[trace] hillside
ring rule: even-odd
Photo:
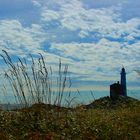
[[[81,139],[88,140],[131,140],[131,139],[135,140],[139,140],[140,136],[140,126],[139,128],[140,120],[140,101],[129,97],[125,98],[120,96],[117,100],[112,100],[108,97],[103,97],[89,104],[74,108],[66,108],[53,105],[39,104],[35,104],[28,108],[18,109],[14,111],[0,111],[0,140],[83,140]]]
[[[103,97],[94,101],[91,103],[87,105],[83,105],[84,108],[89,109],[94,109],[98,108],[103,109],[115,109],[124,107],[128,108],[130,107],[134,107],[138,105],[140,105],[140,101],[136,99],[130,97],[118,96],[119,97],[115,99],[111,99],[111,98],[107,96],[108,97]]]

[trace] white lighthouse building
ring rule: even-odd
[[[124,67],[123,67],[121,72],[120,75],[121,73],[121,78],[120,83],[121,81],[122,90],[123,94],[122,92],[123,96],[127,96],[127,92],[126,81],[126,73]]]

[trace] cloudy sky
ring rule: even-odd
[[[69,70],[74,85],[73,90],[78,88],[83,91],[94,90],[96,98],[97,97],[109,94],[109,85],[119,80],[120,78],[120,70],[123,65],[126,68],[127,74],[128,91],[129,95],[140,99],[140,78],[134,70],[140,70],[140,4],[140,0],[65,0],[0,0],[0,51],[3,49],[7,50],[11,55],[16,56],[24,57],[28,58],[29,53],[35,54],[42,53],[48,64],[53,65],[54,69],[58,64],[60,57],[63,63],[69,65]],[[0,61],[2,61],[1,57]]]

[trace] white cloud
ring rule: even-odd
[[[99,41],[101,42],[95,43],[80,43],[56,44],[52,44],[51,51],[53,51],[65,58],[68,58],[72,60],[70,71],[79,75],[86,75],[91,79],[97,78],[98,76],[96,75],[100,75],[101,76],[97,79],[100,80],[99,78],[104,77],[104,78],[106,77],[102,75],[113,75],[118,73],[114,73],[114,69],[115,70],[119,71],[122,65],[124,65],[128,70],[130,72],[137,68],[140,59],[138,59],[140,51],[139,42],[136,43],[132,45],[123,46],[124,44],[117,42],[110,41],[105,39],[103,39]],[[131,76],[130,74],[130,78],[132,78]],[[112,79],[108,78],[109,81],[109,79],[111,80]]]
[[[42,53],[46,60],[49,64],[53,63],[55,68],[57,63],[59,63],[55,61],[58,60],[61,56],[63,63],[68,63],[70,67],[70,71],[78,75],[79,76],[83,76],[87,75],[90,79],[98,78],[99,81],[102,75],[104,74],[108,75],[107,72],[111,70],[110,75],[113,74],[112,68],[113,69],[117,68],[116,69],[122,65],[123,65],[127,67],[131,70],[135,69],[137,65],[138,67],[139,61],[139,56],[140,50],[139,45],[140,47],[140,42],[137,42],[132,45],[124,44],[117,42],[110,41],[106,39],[102,39],[97,43],[58,43],[60,44],[52,43],[52,44],[49,51],[44,52],[44,51],[41,47],[42,42],[46,39],[44,32],[41,27],[41,26],[34,24],[33,24],[31,28],[24,28],[18,21],[14,20],[2,20],[4,21],[0,21],[0,48],[8,50],[8,52],[12,53],[12,54],[25,56],[25,55],[30,53],[35,54]],[[97,70],[100,69],[101,71]],[[78,70],[80,69],[81,71]],[[101,76],[96,76],[99,75]]]
[[[86,38],[88,42],[88,37],[97,38],[100,40],[96,43],[79,43],[74,41],[75,43],[59,43],[52,43],[51,52],[55,52],[62,57],[63,57],[69,61],[72,60],[69,65],[72,65],[71,71],[78,74],[90,74],[89,78],[96,78],[92,75],[105,74],[109,73],[107,72],[112,70],[111,74],[113,74],[113,71],[119,68],[123,65],[127,67],[131,71],[138,65],[139,61],[138,57],[140,49],[139,46],[139,41],[135,39],[135,38],[140,36],[140,32],[139,28],[140,24],[140,18],[133,18],[126,21],[122,21],[120,13],[122,9],[117,5],[119,7],[113,7],[115,6],[104,8],[85,8],[85,5],[80,1],[76,0],[68,1],[63,1],[59,2],[53,1],[52,5],[57,3],[59,8],[57,10],[51,6],[50,1],[43,7],[42,14],[42,22],[44,25],[48,24],[52,24],[54,20],[60,24],[55,25],[55,30],[51,30],[49,34],[53,36],[55,33],[56,38],[62,36],[66,33],[64,32],[61,33],[62,30],[66,30],[66,32],[71,31],[73,35],[81,37],[81,39]],[[115,41],[111,41],[104,39],[107,37],[117,39],[119,39]],[[131,45],[129,45],[129,41],[131,41],[134,40],[134,43]],[[101,72],[97,71],[98,66],[102,70]],[[119,40],[124,40],[121,43]],[[82,72],[77,70],[82,69]],[[60,35],[59,33],[60,30]]]
[[[39,1],[33,0],[32,2],[35,6],[40,7],[41,7],[41,3],[40,5]]]
[[[7,50],[11,53],[15,55],[23,55],[29,53],[34,53],[35,50],[39,50],[40,49],[40,45],[44,40],[44,34],[42,30],[41,32],[41,27],[38,25],[33,24],[31,28],[24,28],[19,21],[15,20],[1,20],[0,23],[0,49],[3,50],[1,49]]]
[[[48,10],[44,10],[42,14],[42,21],[47,23],[48,22],[55,20],[59,20],[60,15],[56,12],[58,11]]]
[[[41,10],[41,19],[40,24],[34,24],[30,27],[23,27],[19,21],[15,20],[0,20],[0,49],[6,49],[11,53],[16,55],[20,55],[24,56],[29,53],[35,54],[42,53],[45,58],[46,62],[53,65],[54,69],[57,67],[58,62],[57,60],[61,57],[63,63],[67,63],[70,67],[69,71],[75,74],[82,79],[89,80],[99,80],[106,79],[107,81],[115,79],[117,74],[119,74],[120,67],[123,65],[128,69],[128,78],[132,80],[136,79],[132,73],[133,69],[139,69],[140,51],[140,41],[135,38],[140,36],[140,31],[138,28],[140,25],[140,19],[136,18],[130,19],[126,21],[121,20],[120,14],[117,8],[112,7],[104,8],[85,8],[83,3],[78,0],[70,0],[72,1],[64,0],[39,0],[41,1],[33,0],[34,4],[38,6]],[[92,43],[78,43],[84,39],[88,39],[84,42],[89,42],[88,37],[93,39],[96,38],[99,40],[95,43],[94,40],[89,41]],[[44,52],[42,44],[45,42],[50,42],[50,48],[46,48]],[[110,39],[104,39],[108,37],[122,39],[124,39],[124,42],[114,41]],[[133,44],[129,45],[128,41],[132,41],[130,40],[135,40]],[[73,39],[77,38],[77,42]],[[64,42],[68,39],[67,43]]]
[[[64,0],[62,1],[56,1],[48,2],[46,1],[47,5],[45,3],[42,9],[42,16],[41,20],[42,22],[45,26],[54,27],[53,25],[55,24],[55,29],[57,29],[56,32],[51,32],[53,36],[53,34],[55,34],[59,35],[59,31],[65,29],[73,32],[79,32],[74,36],[78,36],[82,38],[89,37],[95,38],[109,37],[119,39],[119,38],[123,38],[127,41],[135,36],[132,35],[139,35],[140,33],[139,29],[138,28],[140,25],[140,19],[138,18],[133,18],[126,21],[122,21],[120,11],[121,13],[121,10],[117,4],[116,8],[115,6],[104,8],[92,8],[88,9],[84,7],[84,5],[81,1],[77,0],[73,0],[69,1]],[[57,4],[58,7],[57,11],[54,7],[50,6],[52,4]]]

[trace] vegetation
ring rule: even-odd
[[[51,67],[47,67],[44,58],[40,53],[38,59],[34,59],[32,55],[30,55],[30,57],[31,61],[27,61],[26,59],[17,58],[18,62],[13,62],[13,61],[6,51],[3,50],[4,54],[2,55],[1,55],[5,63],[8,67],[4,74],[6,79],[9,83],[11,87],[12,92],[14,96],[16,104],[20,104],[24,107],[28,107],[33,104],[35,103],[39,103],[54,104],[60,106],[61,106],[61,104],[65,102],[65,104],[69,105],[73,100],[74,99],[70,97],[70,91],[64,98],[64,94],[66,86],[69,90],[71,86],[71,82],[69,77],[67,76],[68,72],[68,67],[66,64],[63,71],[62,66],[61,60],[60,60],[58,68],[58,73],[53,74],[52,68]],[[4,90],[2,91],[6,91],[6,89],[7,85],[4,85]]]
[[[36,104],[31,107],[23,109],[12,111],[1,111],[0,116],[0,139],[4,140],[58,140],[82,140],[80,139],[89,140],[119,140],[139,140],[140,136],[140,109],[139,111],[140,105],[140,101],[133,101],[133,106],[128,103],[128,107],[119,107],[115,109],[99,108],[93,109],[95,108],[86,109],[82,106],[73,109],[69,108],[62,108],[58,106],[54,106],[43,104]]]
[[[41,56],[36,63],[32,57],[31,71],[27,68],[27,64],[20,59],[18,63],[13,63],[9,56],[5,51],[5,57],[3,54],[2,57],[10,69],[4,73],[6,77],[12,86],[15,99],[16,102],[24,105],[23,108],[9,111],[0,110],[0,140],[83,140],[139,140],[140,136],[140,101],[127,97],[125,98],[120,96],[117,100],[113,100],[108,97],[105,97],[95,101],[88,105],[84,105],[71,108],[71,104],[75,97],[71,98],[70,93],[69,93],[68,97],[64,99],[64,93],[66,85],[67,77],[67,66],[62,73],[61,61],[59,65],[57,85],[57,93],[54,100],[51,99],[54,93],[52,83],[51,76],[49,76],[48,69],[45,64],[43,57]],[[62,107],[63,100],[66,100],[67,105]]]

